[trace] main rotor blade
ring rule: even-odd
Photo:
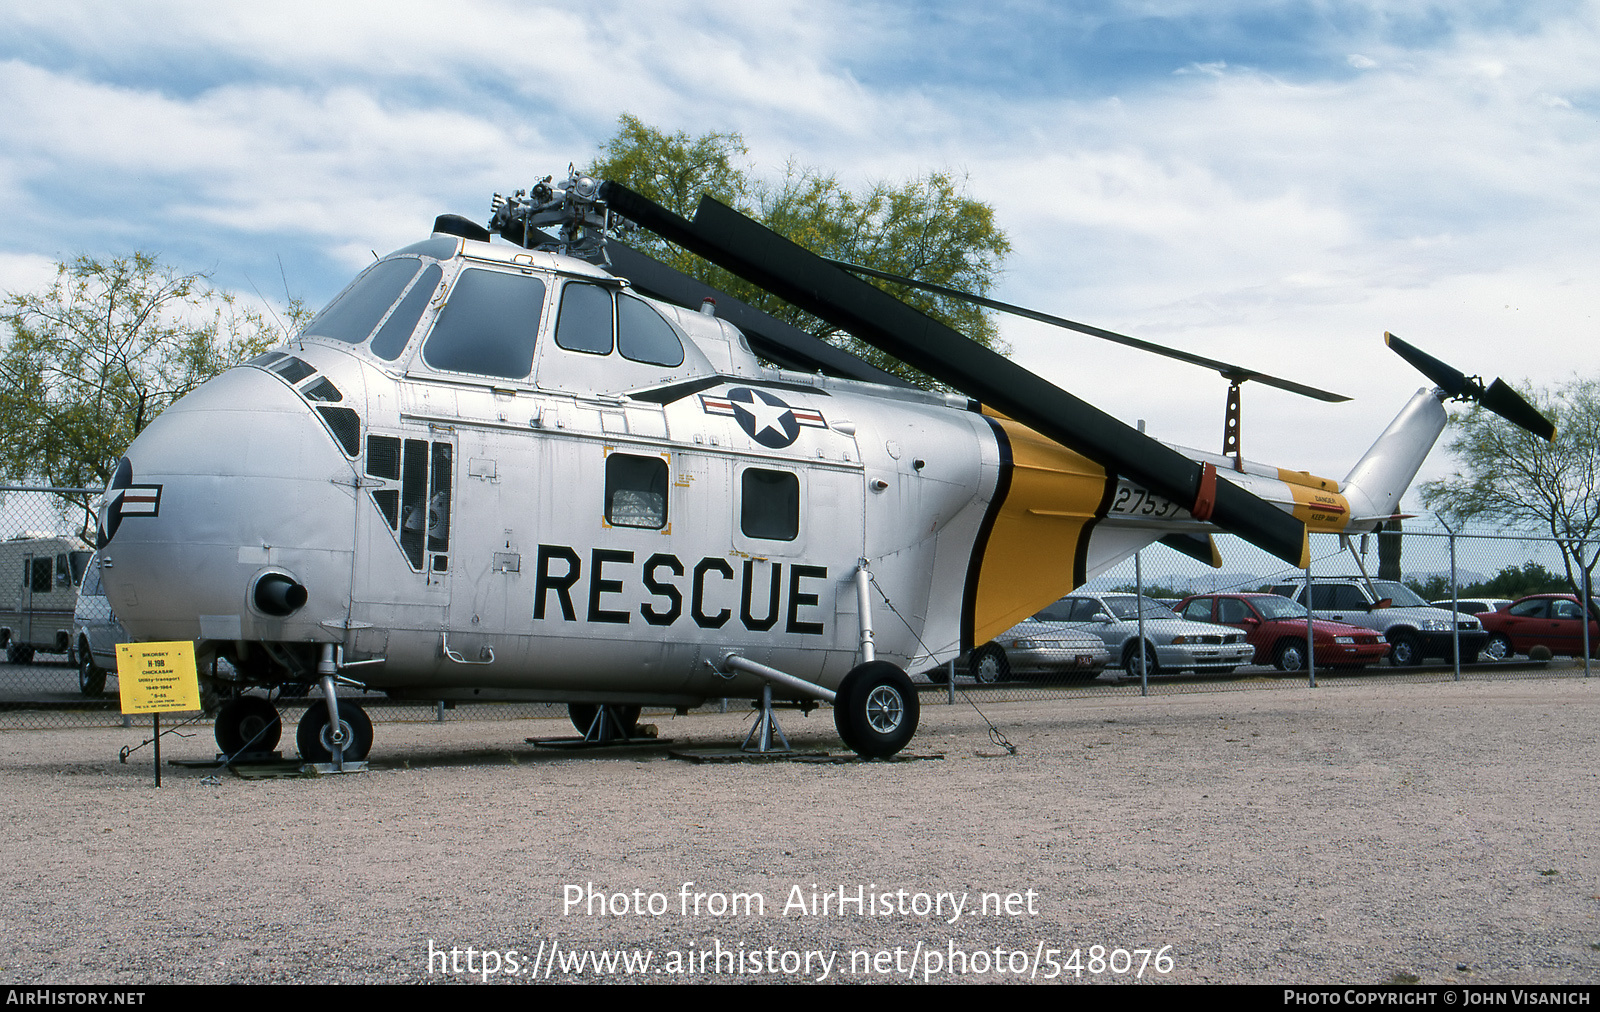
[[[636,290],[688,308],[695,308],[708,296],[716,301],[716,315],[734,325],[747,336],[755,351],[783,367],[892,386],[907,386],[906,381],[737,299],[621,243],[608,240],[609,272],[630,280]]]
[[[1215,370],[1232,382],[1254,381],[1290,392],[1328,402],[1348,402],[1348,397],[1209,358],[1170,348],[1122,334],[1048,314],[1017,305],[991,299],[948,287],[845,262],[823,258],[829,263],[845,270],[920,289],[936,294],[969,302],[983,307],[1033,320],[1202,367]]]
[[[1185,506],[1194,506],[1201,495],[1205,471],[1202,466],[876,288],[714,200],[703,198],[692,223],[618,184],[605,183],[601,193],[613,210],[675,243],[756,284],[1086,456],[1110,472],[1123,475]],[[1213,521],[1294,566],[1304,565],[1305,526],[1289,514],[1221,478],[1216,479]]]
[[[1471,400],[1520,427],[1547,440],[1554,440],[1555,427],[1531,404],[1507,384],[1497,378],[1486,390],[1476,378],[1470,377],[1386,331],[1385,340],[1389,347],[1453,398]]]

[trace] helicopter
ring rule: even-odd
[[[974,648],[1156,540],[1216,564],[1212,533],[1230,531],[1297,567],[1307,564],[1307,531],[1362,531],[1389,517],[1445,424],[1444,399],[1467,396],[1528,423],[1539,417],[1498,381],[1490,390],[1389,335],[1390,345],[1440,385],[1419,391],[1343,482],[1244,461],[1237,444],[1237,385],[1248,380],[1299,386],[1204,358],[1232,383],[1224,454],[1182,450],[1154,440],[901,302],[847,265],[824,260],[707,196],[687,220],[621,185],[572,174],[495,200],[488,225],[442,214],[430,237],[376,260],[289,343],[211,379],[148,424],[120,460],[100,502],[98,561],[106,594],[135,640],[195,640],[197,658],[225,658],[236,673],[232,687],[316,686],[295,741],[306,762],[364,761],[372,746],[372,721],[340,685],[416,700],[561,702],[588,739],[627,738],[643,706],[685,709],[725,696],[760,700],[763,748],[776,730],[773,706],[830,702],[842,741],[864,758],[892,757],[913,739],[920,713],[908,671],[924,671]],[[921,390],[655,262],[616,240],[623,223],[648,229],[903,360],[952,389]],[[276,747],[282,729],[274,702],[239,692],[216,713],[216,743],[225,754]]]

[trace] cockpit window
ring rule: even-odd
[[[546,287],[540,278],[470,268],[460,274],[423,347],[422,356],[427,365],[435,369],[509,379],[522,379],[530,374]]]
[[[422,261],[410,258],[397,258],[379,262],[365,272],[340,296],[313,319],[302,334],[306,337],[319,336],[355,344],[363,342],[372,332],[401,293],[422,268]]]
[[[642,300],[626,295],[619,295],[618,302],[617,346],[623,357],[639,362],[671,367],[680,366],[684,360],[683,348],[675,331],[655,310]]]
[[[399,305],[384,323],[372,340],[371,349],[375,355],[387,361],[394,361],[405,348],[423,312],[439,284],[442,274],[441,268],[435,264],[423,271]]]
[[[555,339],[558,346],[567,350],[604,355],[612,352],[613,340],[612,292],[607,287],[570,281],[563,289],[561,306],[558,316]]]

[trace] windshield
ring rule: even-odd
[[[1137,598],[1131,596],[1109,596],[1102,599],[1104,603],[1111,611],[1114,617],[1125,620],[1136,620],[1141,614],[1146,620],[1159,619],[1172,619],[1176,617],[1174,612],[1158,602],[1148,598]]]
[[[1258,610],[1264,619],[1273,620],[1305,618],[1307,613],[1305,608],[1299,604],[1282,597],[1266,596],[1250,599],[1250,603]]]
[[[1430,604],[1405,585],[1394,581],[1376,580],[1371,585],[1380,598],[1390,598],[1394,607],[1432,607]]]

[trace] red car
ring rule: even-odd
[[[1581,607],[1577,596],[1569,594],[1540,594],[1523,597],[1496,611],[1482,613],[1477,616],[1490,637],[1479,655],[1487,660],[1502,660],[1517,654],[1527,654],[1534,646],[1545,646],[1553,655],[1582,656],[1583,650]],[[1589,644],[1592,653],[1600,654],[1600,624],[1595,619],[1600,613],[1600,602],[1591,601],[1589,621]]]
[[[1232,593],[1190,596],[1174,608],[1183,618],[1232,626],[1246,631],[1248,642],[1255,646],[1258,661],[1270,661],[1281,671],[1297,671],[1306,668],[1306,641],[1307,613],[1301,605],[1278,595]],[[1312,625],[1315,660],[1320,666],[1359,667],[1382,660],[1389,652],[1390,644],[1373,630],[1328,620],[1315,620]]]

